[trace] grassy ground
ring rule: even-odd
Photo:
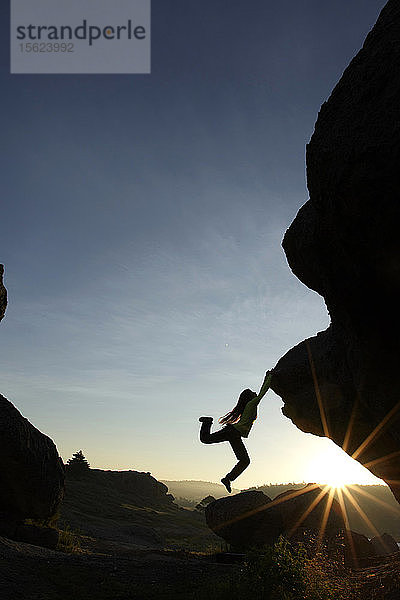
[[[167,547],[197,551],[218,549],[222,542],[205,524],[204,516],[195,511],[182,508],[164,497],[151,497],[142,496],[134,489],[120,489],[96,473],[91,477],[80,480],[68,479],[65,498],[61,507],[59,522],[62,528],[69,527],[92,537],[112,540],[121,542],[158,547]]]

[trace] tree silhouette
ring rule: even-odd
[[[79,451],[73,454],[72,458],[67,461],[67,473],[78,477],[86,475],[90,470],[90,465],[84,455],[81,449]]]

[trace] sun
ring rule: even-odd
[[[310,460],[307,466],[307,480],[317,483],[327,485],[333,488],[342,489],[347,486],[355,483],[367,485],[368,484],[380,484],[383,482],[374,476],[358,462],[353,459],[331,441],[323,438],[321,452]]]
[[[338,480],[333,479],[331,480],[326,482],[326,485],[332,489],[335,490],[344,490],[348,484],[343,482],[344,481]]]
[[[354,483],[359,480],[358,468],[354,473],[353,465],[348,465],[339,454],[339,458],[329,450],[326,455],[322,456],[319,460],[315,462],[313,466],[316,469],[317,475],[320,470],[319,477],[317,477],[319,483],[324,484],[332,488],[338,489],[342,489],[347,485]],[[319,469],[317,464],[321,461],[323,464],[323,469]]]
[[[332,464],[331,467],[326,473],[326,476],[319,479],[317,483],[325,485],[333,489],[339,489],[343,490],[347,485],[354,483],[354,479],[349,480],[345,475],[342,469],[338,469],[332,468]]]

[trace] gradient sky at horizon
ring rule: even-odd
[[[198,418],[202,413],[218,417],[232,407],[243,387],[259,388],[264,375],[291,346],[327,327],[329,320],[323,300],[292,275],[281,247],[282,236],[306,198],[304,155],[319,110],[385,5],[383,0],[309,0],[255,1],[202,0],[152,0],[152,74],[147,76],[9,75],[8,6],[1,6],[1,40],[3,193],[0,262],[5,263],[9,305],[1,326],[2,358],[1,392],[33,423],[54,440],[64,460],[81,448],[93,467],[150,471],[159,479],[199,479],[217,482],[235,462],[228,445],[202,446],[198,440]],[[330,442],[298,431],[281,413],[282,400],[269,391],[247,444],[253,463],[236,484],[242,487],[282,481],[325,481],[341,472],[358,483],[375,481]]]

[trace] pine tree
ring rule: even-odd
[[[67,473],[77,477],[84,476],[89,473],[90,469],[90,465],[81,450],[73,454],[72,458],[67,461]]]

